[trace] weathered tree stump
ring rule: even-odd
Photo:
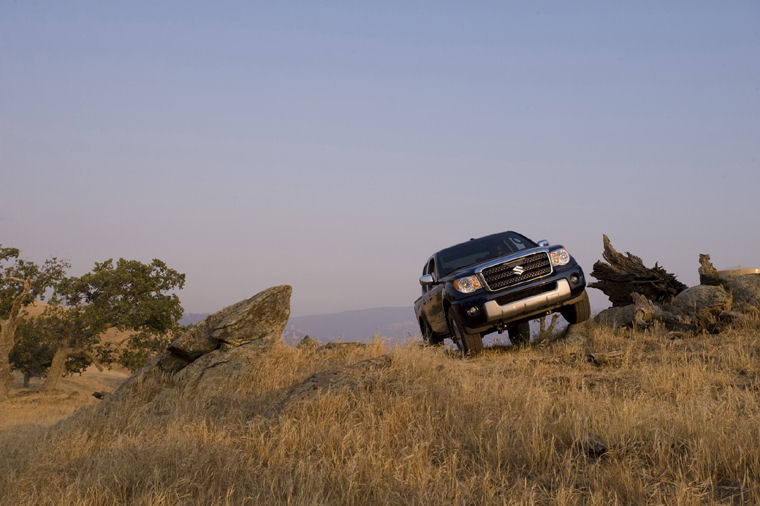
[[[637,292],[653,302],[665,302],[686,288],[684,284],[677,280],[675,275],[668,272],[656,263],[653,268],[646,267],[640,258],[628,252],[624,255],[615,250],[611,245],[607,234],[603,235],[604,248],[603,257],[606,262],[598,261],[594,264],[591,275],[599,281],[588,284],[591,287],[599,289],[607,295],[613,306],[626,306],[634,303],[632,293]]]
[[[722,284],[717,270],[712,263],[709,254],[699,254],[699,260],[700,266],[698,270],[700,279],[700,285],[720,286]]]

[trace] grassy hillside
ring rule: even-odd
[[[310,350],[279,346],[251,366],[244,380],[198,395],[157,396],[150,404],[138,396],[108,410],[93,405],[51,427],[27,424],[0,430],[0,494],[3,503],[272,504],[360,504],[365,503],[432,504],[530,503],[547,504],[629,504],[760,503],[760,332],[756,328],[676,340],[657,330],[646,332],[596,330],[585,344],[562,342],[522,349],[493,348],[477,358],[463,360],[447,350],[412,347],[387,348],[383,345],[324,347]]]

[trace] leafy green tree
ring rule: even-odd
[[[53,347],[43,339],[43,332],[39,329],[40,323],[38,318],[29,318],[20,323],[16,331],[16,342],[9,357],[12,368],[21,371],[24,376],[24,387],[28,387],[31,377],[43,377],[50,366],[55,351]]]
[[[66,336],[77,326],[70,323],[75,316],[62,307],[49,306],[41,315],[31,317],[21,322],[16,331],[16,343],[10,355],[11,368],[22,372],[24,376],[24,386],[29,387],[29,380],[33,377],[45,377],[52,364],[57,345],[71,340],[71,336]],[[65,362],[65,373],[81,373],[94,360],[104,363],[108,363],[101,354],[101,349],[72,352]],[[79,330],[80,336],[83,331]]]
[[[90,320],[81,308],[66,308],[50,307],[41,315],[35,318],[35,329],[42,341],[53,350],[50,365],[46,372],[46,379],[43,385],[43,390],[51,390],[56,388],[60,379],[67,370],[67,364],[74,355],[86,363],[80,368],[74,367],[74,372],[81,372],[91,363],[99,363],[97,353],[100,336],[105,328],[101,322]]]
[[[161,260],[155,259],[149,264],[121,258],[115,264],[112,259],[96,264],[92,271],[80,277],[67,278],[60,284],[60,291],[69,306],[65,312],[51,311],[46,315],[45,334],[55,350],[43,389],[50,390],[55,388],[66,369],[66,363],[73,355],[83,358],[85,365],[106,363],[118,359],[119,350],[115,359],[113,347],[102,345],[101,340],[103,332],[111,327],[136,332],[125,345],[127,363],[133,366],[168,340],[168,333],[176,328],[183,312],[179,299],[173,291],[184,287],[185,275],[170,268]]]
[[[70,265],[65,261],[54,258],[48,259],[41,265],[22,259],[18,248],[5,248],[0,245],[0,402],[6,398],[11,384],[12,377],[9,357],[16,343],[16,331],[19,325],[26,317],[23,309],[36,300],[52,302],[57,302],[56,289]]]

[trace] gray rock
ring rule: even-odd
[[[255,367],[257,363],[265,357],[270,345],[266,343],[260,340],[249,343],[240,346],[216,350],[204,355],[191,363],[173,376],[174,383],[181,389],[198,393],[218,393],[226,390],[231,383],[238,381],[241,376]]]
[[[563,335],[561,338],[570,345],[583,345],[588,340],[595,325],[594,320],[588,320],[584,322],[576,324],[571,324],[567,326]]]
[[[713,311],[718,312],[730,309],[731,303],[731,298],[727,291],[720,286],[710,285],[698,285],[685,289],[676,296],[673,301],[673,307],[683,313],[690,314],[697,314],[706,311]]]
[[[257,340],[265,340],[271,345],[275,340],[279,340],[290,316],[290,297],[293,289],[287,284],[270,288],[245,301],[240,302],[209,317],[209,327],[213,328],[211,337],[230,345],[237,346]]]
[[[167,351],[159,355],[156,360],[155,367],[166,373],[173,373],[180,370],[189,364],[191,360],[173,354]]]
[[[153,359],[127,379],[110,395],[104,396],[100,403],[79,410],[71,417],[60,422],[59,426],[69,424],[75,426],[94,417],[109,416],[113,413],[128,413],[131,408],[152,409],[159,415],[163,414],[167,405],[184,392],[221,395],[236,381],[244,381],[244,377],[280,339],[290,313],[289,300],[292,289],[288,286],[277,286],[264,291],[251,298],[228,307],[214,314],[190,329],[172,343],[168,350]]]
[[[211,330],[208,323],[209,316],[207,319],[192,326],[170,344],[168,350],[172,355],[184,359],[187,363],[197,359],[199,357],[216,349],[219,344],[218,340],[211,337]]]
[[[277,286],[261,292],[253,297],[230,306],[210,316],[187,331],[170,345],[167,351],[156,357],[129,378],[107,399],[103,406],[114,405],[130,398],[143,398],[147,403],[162,391],[166,395],[188,388],[217,389],[246,371],[256,359],[265,353],[278,341],[287,322],[290,310],[289,298],[291,293],[291,286]]]
[[[355,388],[365,382],[369,381],[370,376],[388,368],[392,363],[392,358],[387,355],[381,355],[372,358],[363,360],[350,365],[318,372],[305,380],[301,383],[292,387],[282,400],[270,409],[265,415],[268,418],[275,416],[302,400],[320,392],[349,388]]]
[[[760,310],[760,275],[754,274],[742,275],[730,278],[726,284],[732,295],[734,303],[737,309],[744,310]]]
[[[290,297],[292,289],[287,285],[273,287],[263,291],[246,300],[241,301],[225,308],[188,329],[185,333],[170,344],[168,349],[171,354],[191,362],[220,347],[221,343],[237,346],[250,342],[260,340],[270,345],[280,338],[290,314]]]
[[[307,335],[297,343],[296,348],[299,349],[309,351],[315,350],[320,346],[319,343]]]
[[[594,317],[594,320],[597,324],[609,326],[614,328],[631,325],[635,318],[635,304],[631,304],[625,306],[611,307],[602,311]]]

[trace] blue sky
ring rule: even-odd
[[[52,254],[70,259],[77,274],[108,257],[162,258],[189,277],[181,297],[188,312],[209,312],[277,283],[294,285],[293,312],[299,315],[411,303],[420,291],[416,280],[429,253],[458,241],[507,229],[566,245],[588,271],[601,254],[601,233],[608,233],[617,249],[633,251],[650,264],[658,261],[688,284],[696,283],[698,253],[710,252],[717,266],[760,265],[758,224],[760,180],[760,4],[756,2],[376,2],[262,3],[246,2],[0,2],[0,241],[40,260]],[[599,308],[606,302],[598,293],[591,300]]]

